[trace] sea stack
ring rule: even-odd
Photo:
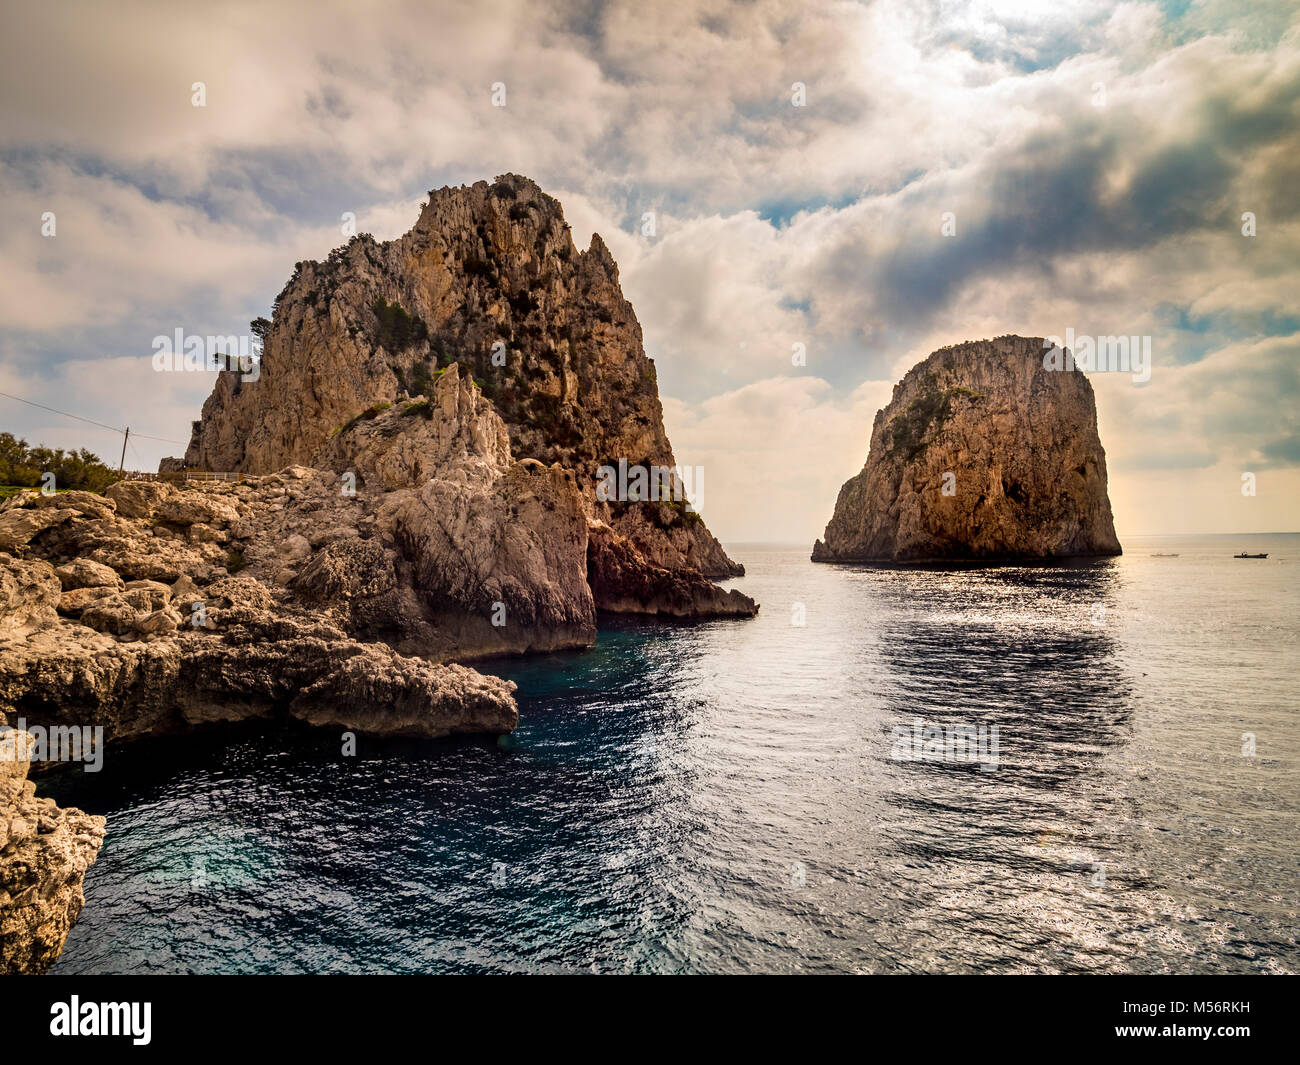
[[[1108,497],[1105,454],[1099,439],[1093,389],[1083,371],[1044,369],[1045,342],[1040,338],[1005,336],[941,348],[915,367],[895,386],[890,403],[875,416],[867,461],[862,471],[843,485],[824,537],[813,546],[812,561],[839,562],[953,560],[1024,560],[1121,554]]]
[[[586,560],[597,610],[688,616],[752,616],[758,606],[738,591],[720,592],[711,580],[743,575],[680,492],[671,498],[606,499],[596,493],[602,467],[674,470],[677,462],[664,429],[654,362],[645,355],[640,324],[620,289],[618,267],[598,234],[584,251],[575,247],[560,204],[527,178],[508,174],[493,182],[432,190],[413,229],[399,239],[382,243],[362,233],[321,262],[301,262],[277,299],[272,318],[253,324],[264,340],[257,380],[224,371],[195,425],[184,460],[190,468],[264,475],[294,464],[356,473],[357,426],[390,405],[433,397],[435,380],[454,364],[504,426],[509,457],[567,473],[589,528],[603,546]],[[386,461],[385,489],[422,489],[426,475],[412,446],[397,439],[398,461]],[[402,438],[410,418],[386,424],[385,431]],[[418,567],[418,543],[404,544]]]

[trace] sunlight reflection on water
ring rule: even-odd
[[[1299,537],[1274,537],[1270,560],[1249,571],[1229,557],[1240,538],[1143,542],[1119,559],[1045,567],[879,569],[809,564],[806,549],[737,548],[750,573],[735,583],[764,604],[756,620],[675,626],[613,621],[590,652],[482,664],[520,683],[521,728],[511,742],[362,743],[357,759],[340,759],[334,736],[256,725],[114,752],[99,779],[63,777],[50,792],[109,817],[110,836],[86,883],[87,905],[56,972],[530,971],[1293,971],[1300,967],[1297,943],[1300,748],[1291,675],[1300,613]],[[999,727],[999,766],[891,759],[891,733],[914,723]],[[1258,737],[1256,757],[1241,754],[1246,732]],[[806,625],[790,623],[803,603]]]

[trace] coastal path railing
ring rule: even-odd
[[[201,470],[185,470],[181,471],[149,472],[145,471],[124,471],[121,475],[123,480],[170,482],[201,481],[241,482],[246,478],[244,472],[220,472]]]

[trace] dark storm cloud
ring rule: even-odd
[[[908,189],[882,216],[879,228],[864,241],[860,232],[849,233],[820,263],[821,283],[831,289],[839,278],[854,277],[871,298],[871,317],[910,322],[917,330],[975,278],[1028,269],[1041,275],[1045,285],[1059,284],[1055,265],[1070,254],[1140,251],[1172,238],[1238,232],[1243,204],[1258,207],[1271,226],[1293,221],[1300,215],[1299,185],[1284,189],[1275,174],[1266,174],[1262,198],[1248,164],[1264,154],[1284,160],[1300,160],[1300,129],[1294,117],[1300,106],[1299,74],[1268,86],[1268,97],[1249,105],[1228,103],[1221,95],[1205,101],[1178,132],[1173,143],[1153,143],[1145,134],[1160,128],[1158,117],[1080,113],[1063,128],[1033,134],[1010,150],[1000,151],[973,172],[955,174]],[[957,214],[958,239],[933,240],[943,211]],[[1122,175],[1123,191],[1112,192],[1109,185]]]

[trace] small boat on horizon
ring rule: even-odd
[[[1269,555],[1266,553],[1260,553],[1254,554],[1243,552],[1232,557],[1242,559],[1266,559]]]
[[[1179,557],[1179,553],[1153,553],[1151,557],[1161,558],[1174,557]]]

